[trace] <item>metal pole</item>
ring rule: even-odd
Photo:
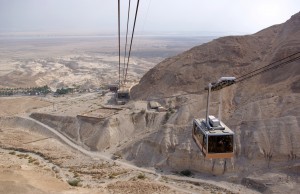
[[[220,122],[222,118],[222,88],[220,91],[220,97],[219,101],[220,99],[219,108],[219,117],[218,115]]]
[[[210,98],[211,86],[212,86],[210,82],[208,85],[208,93],[207,100],[206,115],[206,123],[208,127],[209,125],[209,119],[208,121],[209,114],[209,110]]]
[[[118,39],[119,53],[119,87],[120,89],[121,81],[120,76],[121,70],[120,59],[121,61],[120,56],[120,0],[118,0]]]

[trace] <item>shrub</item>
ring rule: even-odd
[[[28,163],[33,163],[37,161],[37,159],[30,157],[28,159]]]
[[[145,179],[146,178],[145,174],[142,173],[138,175],[137,178],[140,179]]]
[[[175,110],[172,108],[171,107],[169,111],[171,114],[175,113]]]
[[[79,179],[71,179],[67,181],[69,185],[74,186],[78,186],[78,185],[80,181]]]
[[[112,173],[109,175],[109,179],[112,179],[116,177],[116,174],[114,173]]]
[[[189,170],[184,170],[180,172],[181,175],[186,176],[191,176],[192,174],[193,173]]]
[[[117,152],[113,154],[112,158],[113,160],[122,159],[122,156],[120,152]],[[119,147],[119,146],[118,145],[118,147]]]

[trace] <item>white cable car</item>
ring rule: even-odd
[[[211,115],[209,115],[209,110],[210,96],[211,90],[216,91],[235,83],[235,77],[223,77],[218,80],[218,82],[214,84],[209,83],[208,87],[205,89],[208,89],[207,106],[206,115],[206,119],[194,119],[193,122],[192,136],[196,144],[202,152],[205,158],[232,158],[234,155],[234,132],[229,129],[224,123],[220,121],[221,115],[222,100],[220,99],[219,115],[219,119],[218,119]],[[222,96],[220,92],[220,98]]]
[[[209,115],[208,124],[207,124],[205,119],[193,119],[193,130],[192,135],[195,142],[206,158],[231,158],[234,154],[233,150],[234,140],[234,132],[229,129],[225,124],[213,116]]]

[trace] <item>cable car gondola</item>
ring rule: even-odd
[[[121,88],[123,89],[119,89],[116,94],[116,101],[118,105],[123,105],[127,103],[129,101],[130,97],[130,93],[129,89],[125,88]]]
[[[192,136],[195,142],[206,158],[232,158],[234,153],[233,151],[234,139],[234,132],[229,129],[224,123],[220,121],[216,118],[210,114],[208,125],[205,119],[193,119],[193,125]]]
[[[224,123],[220,121],[221,116],[221,112],[222,100],[220,99],[219,115],[219,119],[209,114],[210,93],[213,91],[220,90],[225,87],[231,85],[235,83],[235,77],[223,77],[218,80],[218,82],[213,84],[209,83],[208,87],[206,88],[208,91],[206,115],[206,119],[194,119],[193,121],[192,136],[196,144],[199,148],[203,154],[205,158],[232,158],[234,155],[234,132],[229,129]],[[220,92],[220,97],[222,96]]]

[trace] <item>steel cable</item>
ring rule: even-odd
[[[131,52],[133,39],[135,28],[137,16],[139,5],[139,0],[137,0],[137,3],[135,16],[133,28],[131,39],[130,47],[129,50],[127,64],[125,74],[124,83],[126,83],[128,68],[129,63],[130,59]]]

